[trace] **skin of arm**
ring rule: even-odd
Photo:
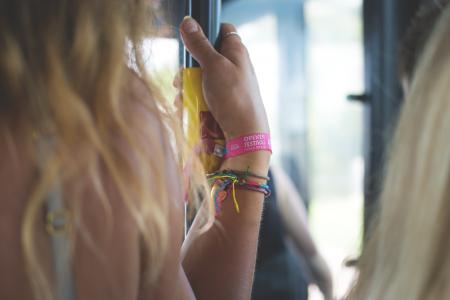
[[[140,299],[178,299],[182,300],[203,299],[250,299],[256,257],[257,243],[264,196],[258,193],[242,190],[238,190],[236,194],[241,211],[239,215],[235,210],[232,199],[227,199],[224,203],[222,212],[211,229],[199,236],[195,234],[198,225],[195,221],[183,245],[182,254],[180,255],[183,227],[184,212],[181,206],[175,204],[171,210],[170,221],[172,238],[164,269],[156,288],[149,287],[146,292],[141,294]],[[246,170],[248,165],[259,174],[267,174],[270,154],[261,152],[227,160],[222,165],[222,169]]]
[[[185,255],[183,266],[198,299],[250,299],[256,258],[257,245],[264,195],[254,192],[242,190],[237,190],[236,195],[240,209],[239,215],[235,210],[232,199],[228,198],[225,202],[220,216],[218,216],[216,222],[210,230],[199,236],[195,236],[196,226],[195,222],[185,242],[184,249]],[[267,174],[268,168],[269,153],[260,153],[225,161],[222,167],[224,169],[245,170],[248,166],[259,174]]]
[[[286,231],[286,237],[292,241],[295,249],[305,260],[314,281],[322,292],[326,300],[332,299],[333,289],[331,272],[330,272],[326,263],[318,251],[309,230],[306,210],[303,204],[303,201],[289,176],[279,167],[273,166],[271,168],[274,179],[274,183],[277,191],[277,202],[283,225]]]

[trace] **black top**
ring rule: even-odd
[[[268,183],[272,193],[265,201],[260,231],[260,236],[258,248],[257,264],[260,264],[274,256],[286,251],[286,247],[283,236],[284,234],[284,230],[278,208],[276,192],[273,179]],[[269,177],[272,178],[272,173],[269,171]]]
[[[308,299],[308,284],[303,274],[297,257],[286,244],[284,237],[285,230],[283,226],[277,203],[277,192],[274,185],[274,180],[270,171],[268,176],[273,179],[269,183],[272,193],[270,197],[265,201],[259,239],[258,250],[254,283],[253,287],[252,300],[304,300]]]

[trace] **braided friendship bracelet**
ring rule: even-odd
[[[270,177],[266,176],[262,176],[254,173],[250,171],[250,166],[249,168],[248,166],[246,171],[239,171],[227,169],[220,171],[208,174],[205,176],[209,179],[215,176],[220,176],[225,175],[236,176],[243,179],[248,179],[246,178],[253,177],[259,179],[270,181],[271,179]]]
[[[213,173],[207,175],[208,182],[212,187],[211,195],[215,203],[216,215],[220,215],[222,209],[223,203],[231,193],[236,212],[240,213],[239,205],[236,196],[236,189],[255,191],[264,194],[265,198],[270,197],[271,191],[268,185],[248,180],[249,177],[253,177],[259,179],[270,180],[270,178],[252,173],[248,170],[244,172],[240,171],[226,170]]]
[[[231,172],[239,176],[240,176],[245,179],[249,177],[253,177],[259,179],[270,181],[270,177],[266,176],[257,175],[257,174],[250,172],[250,168],[248,167],[246,171],[241,171],[227,170],[221,171],[224,172]]]

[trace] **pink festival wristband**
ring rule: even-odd
[[[237,156],[242,155],[246,153],[260,151],[267,151],[272,152],[270,137],[270,134],[266,133],[256,133],[254,134],[246,135],[231,140],[226,143],[226,148],[224,158],[228,158]]]

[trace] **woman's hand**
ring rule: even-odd
[[[269,132],[268,122],[254,71],[247,50],[237,35],[227,35],[227,33],[236,32],[236,28],[230,24],[223,24],[221,30],[222,39],[219,52],[211,45],[198,24],[194,19],[188,17],[183,20],[181,27],[182,38],[188,50],[201,66],[203,74],[203,87],[205,99],[211,112],[221,127],[227,140],[251,133]]]

